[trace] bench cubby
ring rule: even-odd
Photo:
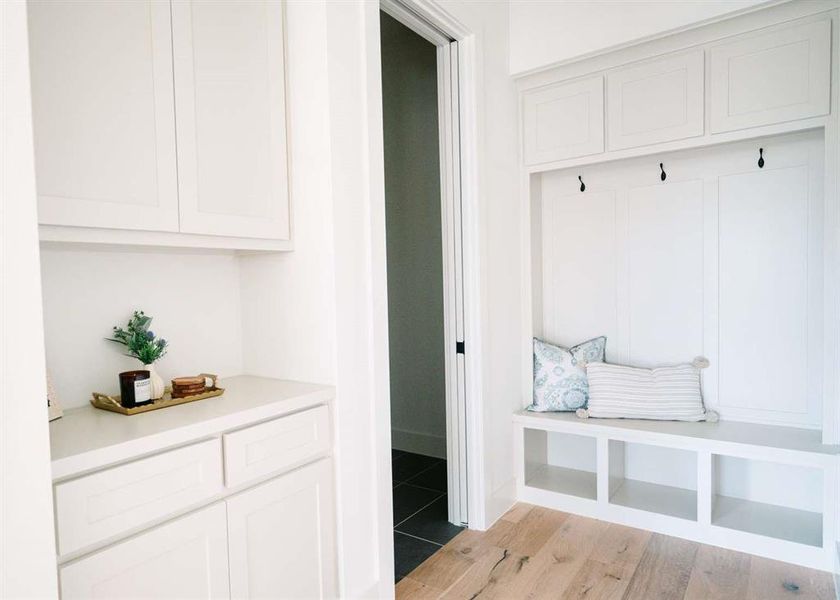
[[[823,473],[821,469],[812,467],[768,462],[715,454],[712,458],[713,477],[712,482],[713,490],[711,522],[713,526],[755,534],[819,548],[823,546]]]
[[[735,422],[693,423],[621,420],[578,419],[573,413],[534,413],[523,410],[514,415],[517,492],[519,500],[561,510],[823,570],[833,569],[833,532],[838,493],[837,445],[823,445],[818,430]]]
[[[537,489],[596,501],[597,496],[596,457],[596,441],[593,437],[549,432],[543,430],[526,428],[523,433],[526,484]]]
[[[608,443],[609,479],[608,484],[610,504],[674,517],[693,521],[697,521],[697,458],[695,452],[679,449],[627,442],[610,439]]]

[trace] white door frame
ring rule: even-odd
[[[482,417],[480,403],[481,378],[480,373],[478,205],[475,193],[477,178],[475,168],[476,162],[474,84],[474,47],[472,34],[437,6],[425,0],[380,0],[381,9],[426,39],[437,47],[441,192],[441,217],[443,240],[444,312],[448,487],[448,513],[450,521],[480,529],[485,528],[484,497]],[[456,342],[464,342],[465,353],[456,353]]]

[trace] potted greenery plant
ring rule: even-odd
[[[152,319],[142,311],[134,311],[132,318],[128,322],[125,329],[114,325],[112,337],[106,339],[122,345],[128,349],[126,355],[138,359],[150,373],[151,393],[151,399],[156,400],[164,396],[165,387],[163,379],[156,372],[154,363],[165,355],[169,346],[165,339],[156,337],[149,329]]]

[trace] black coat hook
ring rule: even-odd
[[[582,180],[582,178],[579,174],[578,178],[581,184],[580,187],[580,191],[583,192],[585,191],[586,187]]]
[[[660,163],[661,174],[660,177],[661,181],[665,181],[667,176],[665,172],[663,167],[663,163]]]
[[[763,157],[763,148],[759,148],[760,157],[757,164],[759,168],[763,168],[765,164],[765,161]]]

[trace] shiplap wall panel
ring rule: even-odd
[[[611,191],[569,194],[546,181],[543,199],[544,305],[544,334],[547,341],[570,346],[603,334],[614,339],[616,330],[616,295],[615,194]],[[613,358],[608,349],[608,360]]]
[[[640,365],[675,364],[703,354],[712,362],[703,373],[703,398],[726,419],[819,428],[823,401],[823,251],[831,239],[823,241],[822,135],[815,132],[682,152],[655,158],[639,158],[575,170],[558,171],[540,175],[541,247],[540,283],[542,331],[547,340],[571,345],[598,335],[607,335],[607,361]],[[765,168],[757,167],[758,145],[764,149]],[[665,182],[659,180],[659,161],[669,175]],[[580,193],[579,174],[588,187]]]
[[[722,176],[719,186],[719,242],[720,256],[719,322],[720,374],[719,403],[721,407],[751,408],[791,413],[801,419],[808,414],[807,394],[808,358],[807,320],[808,298],[808,174],[806,166]]]
[[[628,234],[627,238],[629,297],[629,348],[631,365],[654,366],[677,362],[686,362],[703,353],[703,183],[700,179],[633,188],[628,193]]]

